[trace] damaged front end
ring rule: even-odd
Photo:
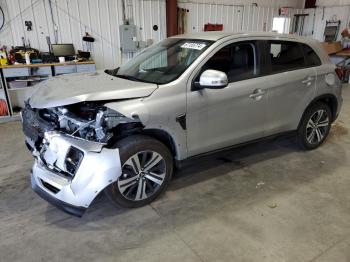
[[[98,194],[110,184],[116,181],[121,174],[121,167],[118,149],[113,147],[117,140],[143,127],[139,121],[125,116],[98,103],[83,102],[78,104],[44,109],[32,109],[28,103],[22,112],[23,131],[26,137],[26,145],[32,153],[35,159],[31,176],[32,187],[41,197],[67,212],[80,217]]]
[[[53,126],[55,130],[58,130],[70,135],[90,141],[110,144],[114,142],[113,138],[119,137],[125,133],[125,132],[132,131],[141,127],[141,123],[136,119],[129,118],[109,108],[95,102],[86,102],[65,106],[52,108],[40,109],[36,110],[38,117],[48,122]]]

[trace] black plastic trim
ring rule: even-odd
[[[184,131],[185,130],[187,129],[186,120],[186,114],[183,114],[176,117],[176,122],[178,122]]]
[[[35,192],[42,198],[51,204],[55,206],[63,211],[67,213],[78,217],[82,217],[82,216],[85,212],[87,208],[83,207],[75,206],[67,203],[55,198],[48,193],[46,192],[37,185],[33,183],[32,187]]]
[[[222,152],[229,151],[234,149],[239,148],[252,144],[273,139],[279,137],[287,137],[295,134],[296,130],[290,130],[292,131],[287,131],[275,134],[260,138],[237,144],[232,145],[214,150],[206,152],[191,156],[185,159],[179,160],[175,160],[175,163],[176,167],[180,169],[194,161],[203,157],[209,156],[221,153]]]

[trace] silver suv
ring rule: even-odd
[[[98,194],[103,191],[116,204],[123,207],[140,207],[153,201],[168,185],[175,165],[186,159],[284,133],[294,131],[301,146],[306,149],[315,149],[324,142],[341,108],[341,84],[331,63],[319,44],[315,40],[293,36],[263,33],[248,33],[233,34],[216,32],[184,35],[169,38],[147,49],[119,68],[102,72],[58,76],[41,83],[22,111],[23,128],[27,145],[35,159],[31,175],[32,187],[40,196],[69,213],[81,216]]]

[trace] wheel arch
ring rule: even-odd
[[[332,122],[335,120],[338,108],[338,102],[336,96],[332,94],[323,94],[313,99],[308,105],[305,109],[299,121],[298,128],[299,128],[301,124],[305,114],[310,107],[319,102],[321,102],[329,106],[331,110],[332,116]]]
[[[174,139],[168,132],[161,129],[143,129],[140,133],[154,138],[158,140],[164,144],[169,150],[173,157],[175,158],[178,156],[179,152]]]

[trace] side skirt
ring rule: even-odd
[[[181,169],[202,158],[209,156],[215,156],[215,154],[224,153],[222,152],[228,151],[256,143],[260,142],[265,141],[271,140],[278,137],[287,137],[295,135],[295,131],[288,131],[280,133],[249,141],[238,144],[233,145],[226,147],[203,153],[197,155],[191,156],[189,158],[181,160],[175,160],[175,167],[179,169]]]

